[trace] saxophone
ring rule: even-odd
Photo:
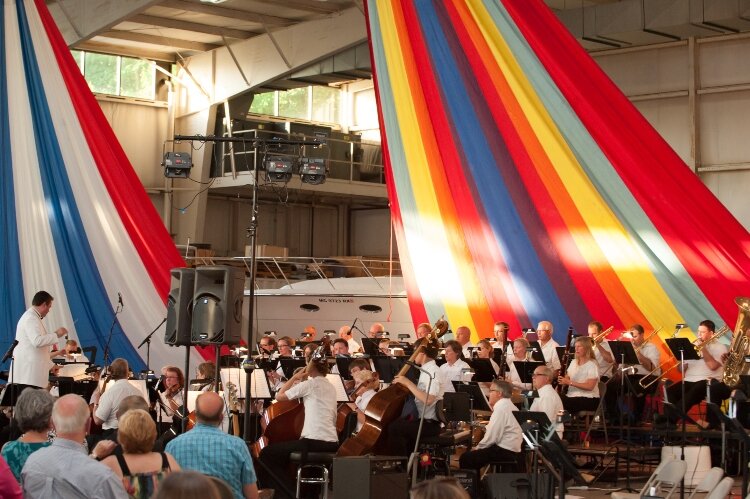
[[[745,362],[744,357],[750,353],[750,318],[750,298],[744,297],[738,297],[734,300],[739,309],[737,322],[727,358],[724,364],[723,381],[729,388],[737,386],[740,382],[740,375],[746,374],[750,370],[750,366]]]

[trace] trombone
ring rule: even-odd
[[[610,327],[600,333],[592,338],[593,347],[598,345],[613,331],[614,327],[615,326],[610,326]]]
[[[662,328],[661,326],[660,326],[651,333],[643,340],[641,344],[635,347],[634,348],[634,349],[637,355],[643,347],[654,337],[659,333]]]

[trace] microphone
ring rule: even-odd
[[[15,348],[18,344],[19,342],[18,340],[14,340],[9,348],[4,355],[0,363],[1,364],[5,362],[11,357],[13,352]]]
[[[123,303],[122,296],[120,292],[118,292],[118,302],[121,308],[122,306],[123,308]]]

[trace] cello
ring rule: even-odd
[[[401,384],[392,384],[387,388],[380,391],[373,396],[366,408],[366,419],[358,433],[344,441],[335,456],[339,457],[361,456],[370,453],[381,445],[388,425],[400,416],[407,396],[411,392]],[[437,340],[448,330],[448,323],[441,319],[436,322],[432,331],[416,342],[414,351],[409,359],[412,363],[426,346],[437,346]],[[396,376],[404,376],[411,366],[406,363]]]

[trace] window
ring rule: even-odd
[[[316,121],[337,123],[340,119],[340,97],[341,91],[334,87],[312,86],[312,120]]]
[[[84,66],[84,75],[88,83],[90,88],[93,92],[119,95],[118,88],[118,57],[116,56],[94,53],[85,53]]]
[[[308,90],[307,86],[302,88],[293,89],[283,92],[279,92],[279,116],[303,119],[310,119],[308,111]]]
[[[92,92],[105,94],[154,100],[156,96],[156,70],[154,62],[137,58],[126,57],[73,50],[71,52],[79,68],[82,72]]]
[[[254,97],[249,112],[266,115],[275,115],[275,102],[276,92],[267,92],[254,95]]]
[[[120,95],[129,97],[133,97],[153,100],[155,97],[155,76],[154,62],[145,60],[124,57],[121,59],[120,76]]]

